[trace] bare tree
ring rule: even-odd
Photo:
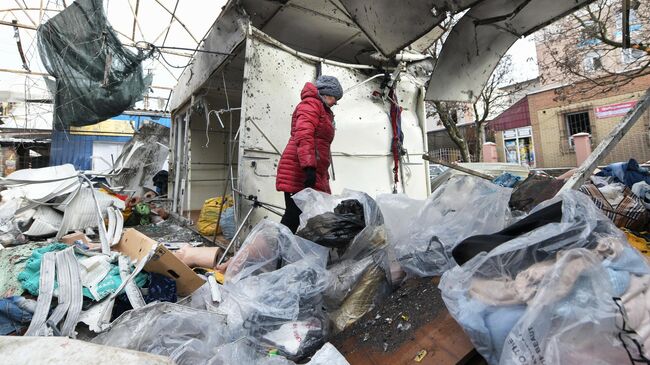
[[[496,116],[495,114],[504,110],[512,104],[512,96],[522,90],[520,85],[510,85],[514,82],[513,75],[513,64],[512,59],[509,55],[505,55],[501,60],[489,79],[485,87],[480,94],[476,102],[472,103],[472,108],[474,119],[474,124],[477,136],[476,143],[476,154],[478,161],[482,160],[482,147],[486,140],[486,126],[489,120]]]
[[[441,124],[443,125],[450,138],[458,148],[463,162],[471,162],[471,157],[468,141],[464,137],[458,125],[458,111],[463,111],[467,106],[461,103],[434,101],[427,104],[427,117],[437,115]]]
[[[569,99],[576,94],[583,96],[592,96],[596,93],[608,92],[629,83],[636,78],[650,74],[650,57],[645,50],[650,40],[650,6],[647,1],[631,0],[629,21],[630,37],[633,48],[624,48],[622,35],[624,31],[622,1],[598,0],[588,6],[544,29],[538,33],[539,64],[543,82],[547,84],[576,84],[571,95],[565,91],[557,97],[561,99]]]
[[[475,160],[481,161],[482,157],[482,147],[486,140],[486,125],[496,112],[506,109],[512,102],[512,95],[520,91],[519,87],[511,87],[506,89],[502,87],[512,84],[514,80],[512,76],[513,70],[512,58],[506,55],[499,63],[489,79],[487,84],[474,103],[460,102],[446,102],[440,101],[426,102],[427,118],[437,116],[441,125],[445,128],[451,140],[458,148],[463,162],[470,162],[473,154]],[[469,142],[458,126],[459,116],[468,114],[471,112],[476,132],[476,142],[471,147]],[[427,50],[436,63],[440,52],[449,32],[442,36]],[[443,28],[450,30],[460,17],[451,17],[441,24]]]
[[[486,125],[497,113],[506,109],[512,102],[512,96],[521,90],[521,87],[515,86],[503,88],[513,83],[513,64],[510,56],[506,55],[500,62],[477,99],[474,103],[444,102],[436,101],[429,104],[427,110],[427,117],[437,115],[441,123],[445,128],[451,139],[460,151],[461,159],[465,162],[471,161],[472,154],[479,162],[482,158],[482,147],[486,140]],[[476,132],[476,138],[475,145],[471,146],[458,126],[459,114],[466,114],[467,110],[471,112]]]

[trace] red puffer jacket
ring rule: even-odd
[[[324,192],[330,193],[328,169],[330,165],[330,146],[334,136],[333,113],[322,101],[315,85],[307,82],[301,93],[301,101],[297,106],[292,116],[291,136],[279,162],[276,181],[276,190],[295,194],[305,188],[304,183],[306,178],[303,168],[314,167],[316,171],[316,181],[314,189]]]

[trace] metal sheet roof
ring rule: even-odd
[[[447,18],[448,13],[454,14],[467,8],[481,0],[459,0],[455,1],[441,0],[404,0],[400,1],[388,0],[376,0],[371,2],[363,0],[339,0],[354,21],[372,43],[387,57],[391,57],[416,40],[432,30]],[[429,45],[433,44],[434,38]]]
[[[527,96],[518,101],[500,114],[490,122],[490,128],[495,131],[502,131],[531,125],[528,98]]]

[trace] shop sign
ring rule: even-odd
[[[596,118],[602,119],[607,118],[626,115],[628,111],[635,107],[638,101],[631,101],[627,102],[612,104],[595,108],[595,112]]]

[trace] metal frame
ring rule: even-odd
[[[7,1],[4,7],[0,7],[0,26],[9,26],[26,30],[33,32],[37,30],[38,26],[50,16],[54,16],[63,10],[69,5],[64,0],[63,5],[52,5],[41,0],[37,7],[18,0],[13,0],[13,2]],[[164,44],[169,34],[170,29],[174,22],[178,23],[191,38],[195,43],[197,49],[205,37],[199,39],[187,26],[188,23],[175,13],[181,0],[177,0],[174,8],[172,11],[159,0],[154,1],[163,10],[171,15],[170,25],[152,41],[156,42],[164,35],[165,39]],[[142,39],[146,39],[139,19],[147,14],[140,14],[140,0],[135,0],[135,5],[129,0],[126,5],[134,18],[132,30],[130,35],[125,34],[117,30],[114,30],[127,40],[124,45],[128,47],[136,47],[135,36],[137,27]],[[161,49],[160,52],[171,55],[183,57],[190,59],[194,56],[192,53]],[[172,76],[176,80],[178,80],[178,75],[173,72],[162,60],[155,61]],[[17,72],[7,69],[0,69],[0,72],[9,72],[19,74],[30,74],[42,76],[50,76],[44,73],[34,72]],[[20,22],[12,23],[12,19],[23,20],[27,20],[27,22]],[[160,89],[172,89],[169,87],[158,87],[154,86],[151,88]]]

